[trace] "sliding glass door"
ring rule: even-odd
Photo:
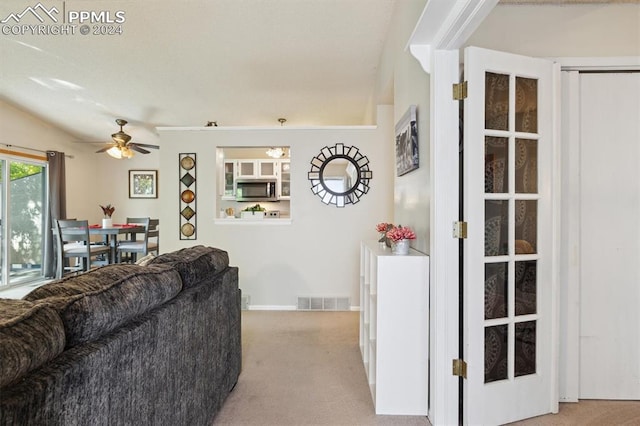
[[[47,186],[46,177],[46,162],[42,162],[0,157],[0,239],[1,243],[0,252],[0,286],[15,285],[39,279],[43,276],[43,262],[44,222],[47,205],[46,190]]]

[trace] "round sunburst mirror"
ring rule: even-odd
[[[331,204],[337,207],[343,207],[348,204],[356,204],[362,196],[368,192],[370,179],[372,179],[372,172],[369,168],[368,158],[360,153],[359,149],[353,146],[349,147],[337,142],[333,147],[325,147],[311,160],[311,169],[308,173],[308,178],[311,182],[311,190],[326,204]]]

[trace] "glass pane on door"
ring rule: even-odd
[[[538,189],[537,184],[537,176],[538,172],[537,161],[537,140],[522,139],[518,138],[515,144],[515,191],[518,193],[537,193]]]
[[[485,319],[492,319],[507,317],[508,299],[508,265],[505,261],[498,263],[491,263],[485,264]]]
[[[508,325],[503,325],[491,326],[485,328],[485,383],[493,382],[500,380],[504,380],[508,378]]]
[[[45,202],[46,178],[45,167],[37,164],[15,161],[5,160],[0,162],[2,197],[2,202],[6,204],[6,209],[2,209],[3,213],[0,229],[2,233],[2,245],[0,251],[0,255],[2,259],[2,285],[17,284],[40,278],[43,274],[43,237]]]
[[[537,247],[536,241],[537,227],[537,200],[515,200],[515,254],[531,254],[536,253]]]
[[[500,130],[507,130],[509,119],[509,75],[486,72],[485,77],[485,129]]]
[[[528,322],[516,323],[515,326],[515,358],[514,375],[517,377],[536,373],[536,321],[526,321]]]
[[[485,193],[504,193],[508,191],[508,160],[509,156],[508,143],[508,138],[487,136],[485,139]]]
[[[510,75],[485,72],[485,135],[484,139],[485,169],[484,231],[485,257],[485,383],[506,380],[536,372],[537,293],[539,289],[537,280],[538,226],[538,174],[537,103],[537,80]],[[531,133],[530,138],[523,138],[521,133]]]
[[[522,132],[535,133],[538,131],[537,114],[538,110],[537,79],[517,77],[515,79],[516,94],[515,117],[515,131]]]
[[[521,315],[534,314],[537,312],[537,261],[523,261],[515,262],[515,316]]]
[[[508,234],[509,216],[508,212],[509,200],[487,200],[485,203],[485,256],[496,256],[508,254]]]

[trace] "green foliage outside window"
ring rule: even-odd
[[[12,162],[10,165],[10,179],[11,181],[33,175],[42,173],[43,169],[41,166],[33,165],[29,164]]]

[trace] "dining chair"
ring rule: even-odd
[[[142,218],[127,218],[126,223],[129,224],[135,224],[144,226],[145,230],[140,239],[140,233],[135,233],[135,239],[133,239],[133,235],[131,233],[131,239],[127,240],[119,241],[117,247],[117,263],[135,263],[138,253],[145,257],[149,251],[148,240],[149,236],[150,220],[149,216]]]
[[[154,251],[155,255],[159,255],[159,219],[150,219],[148,229],[148,243],[147,241],[148,253]]]
[[[90,238],[88,220],[57,219],[53,221],[56,234],[56,245],[58,254],[57,259],[57,265],[56,278],[60,278],[68,273],[75,273],[87,271],[94,265],[104,265],[107,261],[98,259],[101,257],[108,259],[110,248],[106,245],[92,242]],[[72,258],[76,259],[76,265],[66,264],[65,260]]]

